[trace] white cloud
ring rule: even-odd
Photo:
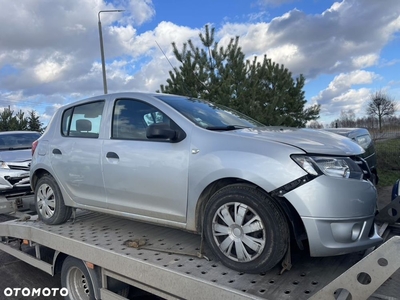
[[[353,61],[353,66],[356,68],[366,68],[377,64],[379,60],[379,55],[377,54],[367,54],[369,55],[359,56],[354,58]]]
[[[139,26],[146,22],[150,21],[155,15],[156,13],[155,9],[151,0],[130,0],[128,1],[126,0],[121,2],[121,7],[125,7],[129,8],[130,17],[127,18],[123,21],[129,24],[133,24]]]
[[[34,69],[35,74],[41,83],[48,83],[54,81],[59,80],[62,75],[63,71],[70,65],[70,61],[73,59],[71,55],[63,55],[57,52],[55,52],[52,56],[44,59],[35,66]]]
[[[336,76],[335,77],[332,82],[330,82],[327,88],[311,99],[312,101],[322,105],[323,106],[327,105],[331,101],[335,99],[341,99],[341,97],[355,85],[367,84],[371,84],[375,80],[380,77],[375,73],[362,70],[354,71],[348,73],[342,73]]]
[[[321,108],[321,114],[322,118],[327,117],[332,120],[339,118],[341,110],[347,111],[352,110],[357,117],[363,117],[365,114],[366,106],[369,100],[371,92],[371,89],[365,88],[361,88],[359,89],[349,89],[344,92],[333,97],[330,101],[325,103]]]
[[[379,75],[369,71],[358,70],[346,74],[342,73],[335,77],[329,84],[327,88],[311,99],[313,103],[321,104],[321,115],[322,119],[334,119],[339,118],[340,112],[343,110],[347,111],[352,110],[356,115],[361,117],[365,115],[366,104],[369,100],[372,90],[371,88],[363,87],[356,89],[355,86],[372,84],[374,81],[379,79]]]
[[[240,24],[225,24],[220,31],[224,34],[223,40],[228,41],[231,36],[239,35],[242,48],[245,53],[261,56],[267,53],[271,59],[286,66],[295,74],[301,73],[310,78],[315,77],[323,73],[347,72],[376,64],[381,50],[393,37],[393,33],[400,31],[400,2],[396,0],[388,0],[383,6],[379,1],[369,0],[362,0],[362,7],[358,0],[345,0],[340,3],[336,2],[328,9],[319,15],[308,15],[301,11],[295,9],[279,17],[272,19],[270,23]],[[291,49],[295,49],[296,59],[291,55],[283,54],[272,49],[288,49],[289,44]]]

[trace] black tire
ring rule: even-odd
[[[216,192],[211,198],[206,206],[204,218],[203,228],[206,240],[214,254],[220,259],[223,264],[232,269],[240,272],[251,273],[257,273],[264,272],[272,268],[281,261],[287,250],[290,235],[288,225],[285,216],[275,202],[265,193],[252,186],[244,184],[234,184],[225,187]]]
[[[62,194],[56,182],[52,176],[48,175],[43,175],[38,181],[35,190],[35,201],[36,211],[40,219],[46,224],[53,225],[65,223],[71,216],[72,211],[71,207],[67,207],[64,202]]]
[[[64,261],[62,265],[61,274],[61,284],[62,288],[66,288],[68,291],[68,296],[64,296],[66,300],[95,300],[93,284],[90,276],[82,260],[77,259],[73,257],[67,257]]]

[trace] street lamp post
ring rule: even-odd
[[[105,64],[104,49],[103,43],[102,28],[101,24],[100,15],[101,13],[112,12],[122,12],[125,10],[103,10],[98,12],[98,26],[99,30],[100,48],[102,64],[102,70],[103,82],[104,94],[107,94],[107,89],[106,70]]]

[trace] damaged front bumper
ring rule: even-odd
[[[299,214],[305,228],[307,234],[311,256],[331,256],[344,254],[364,250],[382,243],[382,239],[378,234],[374,221],[376,210],[377,193],[375,187],[371,182],[364,180],[359,180],[339,179],[326,176],[321,176],[285,194],[286,199],[292,204]]]
[[[25,170],[4,169],[0,169],[0,193],[9,192],[28,190],[28,191],[31,190],[30,183],[29,175],[29,171]]]

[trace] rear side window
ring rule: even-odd
[[[171,120],[162,112],[153,106],[147,103],[141,101],[129,99],[120,99],[115,102],[113,117],[112,138],[117,139],[124,139],[147,140],[146,133],[147,126],[157,123],[163,123],[170,124]]]
[[[98,138],[100,130],[100,125],[103,112],[104,105],[104,101],[96,101],[98,102],[93,102],[76,106],[68,109],[63,113],[61,128],[62,134],[64,136],[75,137]]]

